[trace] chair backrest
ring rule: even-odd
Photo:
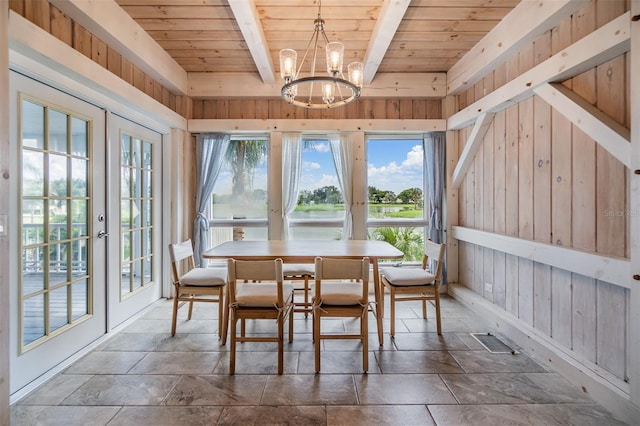
[[[435,286],[438,287],[440,283],[441,270],[444,257],[445,249],[445,244],[436,243],[430,240],[426,240],[425,253],[423,258],[422,267],[423,269],[427,269],[432,260],[435,262],[434,270],[431,271],[435,276]]]
[[[180,272],[180,262],[188,258],[188,270],[195,268],[195,262],[193,256],[193,247],[190,239],[187,240],[182,242],[169,244],[169,251],[174,283],[178,283],[181,275]]]
[[[283,304],[283,283],[284,279],[282,269],[282,259],[268,260],[238,260],[230,258],[227,263],[228,267],[228,276],[230,288],[229,293],[230,302],[234,304],[238,281],[252,282],[253,281],[275,281],[277,285],[278,298],[279,304]]]
[[[366,257],[359,259],[329,258],[315,257],[315,270],[316,296],[320,298],[321,290],[321,282],[324,280],[356,280],[362,283],[362,300],[368,300],[368,291],[369,273],[370,259]]]

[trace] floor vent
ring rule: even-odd
[[[470,333],[472,337],[478,341],[485,349],[491,353],[507,353],[516,354],[517,352],[511,348],[499,339],[494,335],[490,333]]]

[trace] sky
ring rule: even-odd
[[[422,187],[423,171],[423,160],[422,141],[418,139],[410,140],[376,140],[368,141],[367,148],[368,186],[373,186],[381,190],[390,190],[398,194],[403,190],[414,187]],[[303,169],[299,189],[312,191],[318,188],[332,185],[339,187],[329,145],[327,141],[315,141],[312,148],[306,148],[303,152]],[[262,164],[256,171],[254,182],[254,188],[266,189],[268,181],[266,165]],[[230,187],[231,174],[223,172],[218,177],[217,187],[224,186]]]
[[[381,190],[390,190],[398,194],[403,190],[414,187],[422,187],[423,163],[422,140],[370,140],[367,145],[368,186],[373,186]],[[316,142],[312,149],[306,149],[303,153],[303,171],[300,184],[300,190],[311,190],[325,186],[332,185],[339,187],[329,145],[323,142]]]

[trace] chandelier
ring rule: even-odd
[[[292,49],[282,49],[279,54],[280,64],[280,73],[284,83],[281,92],[282,98],[288,103],[296,106],[313,109],[327,109],[345,105],[359,98],[363,82],[363,63],[359,62],[350,63],[347,67],[348,80],[344,78],[343,67],[344,45],[339,42],[329,42],[324,30],[325,22],[321,16],[321,1],[318,0],[318,16],[314,21],[314,30],[300,63],[297,67],[297,52]],[[317,56],[323,42],[325,46],[325,52],[327,75],[316,75]],[[310,72],[308,76],[302,76],[301,71],[308,58],[310,62]]]

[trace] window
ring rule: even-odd
[[[340,239],[345,215],[344,201],[339,186],[336,169],[328,139],[319,137],[302,139],[302,171],[299,184],[298,204],[290,217],[291,238],[299,240],[310,239]]]
[[[238,240],[266,240],[268,236],[268,139],[264,137],[239,137],[233,136],[229,144],[224,162],[213,189],[208,217],[211,225],[209,233],[209,247],[213,247],[225,241]]]
[[[428,225],[424,209],[425,191],[424,158],[422,137],[402,138],[393,138],[369,137],[367,141],[367,197],[368,201],[367,218],[368,238],[384,240],[392,244],[405,253],[404,262],[421,261],[424,251],[424,242]]]

